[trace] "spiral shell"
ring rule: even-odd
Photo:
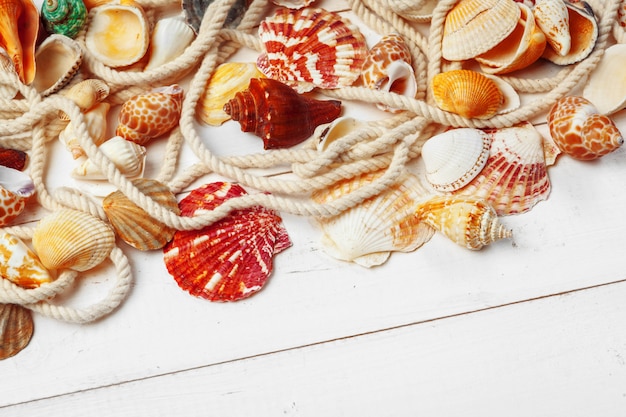
[[[34,324],[31,311],[17,304],[0,304],[0,360],[6,359],[15,355],[25,348],[31,340],[34,329]]]
[[[168,133],[178,124],[182,108],[183,90],[179,85],[174,84],[169,86],[156,88],[149,92],[132,97],[122,105],[118,118],[118,123],[115,134],[143,146],[153,139]]]
[[[32,85],[42,96],[47,96],[58,91],[62,88],[75,76],[79,69],[82,62],[82,50],[77,42],[67,36],[59,34],[54,34],[49,36],[41,43],[37,49],[35,57],[37,69]]]
[[[512,232],[504,227],[492,206],[482,199],[470,196],[447,196],[436,196],[420,204],[416,211],[417,218],[434,228],[456,243],[469,249],[478,250],[500,239],[512,237]]]
[[[35,186],[29,175],[19,170],[3,166],[0,166],[0,226],[6,225],[13,221],[24,209],[29,198],[35,194]]]
[[[119,170],[123,174],[129,178],[135,178],[142,175],[145,164],[146,152],[146,148],[135,143],[126,140],[118,135],[100,144],[99,149]],[[72,176],[78,179],[84,179],[99,180],[106,179],[106,176],[101,172],[100,168],[88,158],[72,171]]]
[[[64,35],[70,38],[75,38],[86,22],[87,18],[87,8],[82,0],[44,0],[42,4],[41,11],[42,21],[47,32],[51,34],[59,34]]]
[[[317,100],[300,95],[290,87],[278,81],[271,79],[260,79],[252,78],[247,90],[236,93],[234,98],[228,101],[223,110],[241,125],[241,130],[245,132],[252,132],[263,139],[265,149],[283,148],[296,145],[311,136],[317,126],[330,122],[338,117],[341,112],[341,102],[336,100]]]
[[[547,118],[549,130],[552,138],[561,151],[576,159],[585,160],[592,160],[607,154],[619,148],[624,142],[623,136],[616,125],[609,117],[600,114],[595,106],[585,98],[577,96],[568,96],[557,100],[550,110]]]
[[[49,270],[70,269],[77,271],[84,271],[94,268],[105,260],[110,254],[115,244],[115,235],[110,226],[93,216],[84,212],[70,209],[61,209],[42,218],[34,229],[32,240],[33,248],[44,266]]]
[[[153,218],[144,210],[138,206],[120,191],[115,191],[104,198],[102,205],[111,225],[123,241],[136,248],[143,251],[159,249],[171,240],[176,230]],[[175,195],[170,190],[167,186],[155,180],[140,178],[132,181],[139,190],[158,204],[178,215],[180,212]]]
[[[0,47],[6,51],[14,65],[15,71],[23,84],[31,84],[35,74],[35,47],[39,30],[39,13],[35,5],[32,0],[0,0]]]
[[[0,277],[6,279],[23,288],[31,289],[36,288],[45,283],[52,282],[53,278],[32,250],[18,237],[5,232],[0,232]]]

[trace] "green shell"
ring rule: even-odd
[[[54,33],[61,34],[73,38],[77,35],[85,23],[87,18],[87,10],[83,0],[44,0],[42,6],[41,11],[42,21],[47,32],[51,34]]]

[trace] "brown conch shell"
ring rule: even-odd
[[[0,3],[0,47],[5,49],[13,62],[16,71],[21,81],[25,84],[30,84],[35,76],[35,46],[39,29],[39,13],[35,5],[32,0],[2,0]]]
[[[331,122],[341,114],[341,102],[336,100],[316,100],[299,94],[287,85],[272,79],[262,79],[252,78],[250,82],[248,89],[235,94],[235,97],[227,102],[224,107],[224,111],[231,116],[233,120],[239,121],[243,132],[252,132],[263,139],[265,149],[282,148],[296,145],[311,136],[319,125]]]
[[[0,360],[6,359],[15,355],[25,348],[31,340],[34,329],[34,325],[31,311],[17,304],[0,304]]]

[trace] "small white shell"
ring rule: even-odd
[[[485,165],[489,156],[489,150],[491,143],[491,137],[481,130],[472,128],[458,128],[441,133],[432,137],[423,145],[422,156],[426,170],[426,178],[437,191],[452,191],[462,188],[478,175]]]
[[[173,60],[177,57],[182,54],[195,38],[195,34],[192,28],[186,23],[183,15],[161,18],[156,24],[152,33],[149,49],[150,59],[143,70],[151,70]]]
[[[119,136],[116,136],[104,142],[99,148],[123,174],[130,178],[138,177],[143,174],[146,152],[146,148],[133,142],[128,141]],[[91,160],[87,159],[72,171],[72,176],[79,179],[102,180],[106,178],[97,166]]]

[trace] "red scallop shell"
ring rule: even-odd
[[[180,287],[193,295],[213,301],[235,301],[249,296],[260,290],[266,282],[273,269],[273,255],[291,246],[291,242],[279,216],[275,211],[259,206],[233,211],[226,217],[200,230],[184,231],[177,231],[172,239],[164,248],[164,257],[165,265]],[[212,210],[228,199],[245,195],[246,191],[239,185],[226,182],[213,182],[194,190],[179,203],[181,215],[191,217],[198,210]]]
[[[260,23],[259,35],[267,51],[257,58],[257,66],[267,77],[286,82],[303,81],[322,88],[334,88],[351,85],[359,76],[362,65],[367,55],[367,47],[364,37],[356,27],[336,13],[319,8],[306,8],[295,10],[280,8],[274,14]]]

